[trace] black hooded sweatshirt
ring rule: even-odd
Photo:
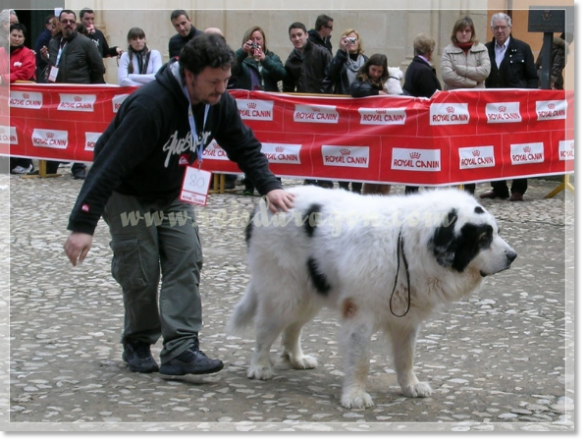
[[[172,37],[170,38],[168,47],[169,53],[169,58],[178,58],[181,50],[190,40],[198,35],[202,34],[202,31],[198,30],[192,24],[190,31],[188,35],[184,37],[177,33]]]
[[[93,164],[82,187],[69,219],[68,230],[92,234],[107,202],[114,191],[147,200],[172,202],[179,195],[184,176],[185,166],[179,165],[179,157],[187,155],[191,164],[197,159],[197,150],[192,139],[188,118],[188,101],[179,82],[178,62],[174,60],[161,67],[154,81],[142,86],[126,98],[113,120],[95,144]],[[226,91],[216,105],[210,106],[203,134],[205,147],[214,139],[228,155],[252,181],[261,194],[283,187],[269,170],[268,161],[261,151],[261,144],[255,137],[250,129],[242,123],[235,99]],[[202,135],[204,105],[195,105],[193,109],[198,133],[198,145]]]

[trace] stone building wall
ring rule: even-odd
[[[423,32],[430,34],[436,41],[437,49],[434,56],[434,65],[438,67],[443,48],[448,44],[453,24],[461,15],[469,15],[474,21],[480,41],[492,40],[489,20],[494,12],[507,11],[513,18],[513,35],[531,44],[536,59],[540,49],[541,35],[527,32],[526,25],[529,5],[572,4],[569,0],[446,0],[407,1],[397,0],[369,0],[362,10],[357,10],[356,0],[297,0],[293,2],[281,0],[188,0],[179,2],[168,0],[65,0],[65,6],[77,12],[84,7],[92,7],[96,12],[96,24],[106,35],[109,43],[125,47],[127,31],[133,26],[143,27],[150,48],[160,50],[164,61],[168,61],[168,40],[175,32],[170,21],[171,10],[180,8],[186,10],[197,28],[218,27],[222,29],[230,46],[235,50],[241,46],[243,33],[251,26],[260,25],[266,33],[268,47],[285,61],[292,49],[288,36],[288,26],[295,21],[303,22],[309,30],[313,28],[316,17],[323,12],[334,18],[333,45],[336,50],[341,33],[349,27],[357,29],[361,36],[366,54],[382,53],[388,56],[390,66],[399,66],[404,72],[412,59],[412,42],[416,34]],[[574,55],[570,55],[565,73],[565,83],[568,90],[574,88]],[[106,78],[109,83],[117,83],[117,60],[108,59],[106,63]]]

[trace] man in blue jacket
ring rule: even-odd
[[[235,56],[221,35],[201,34],[186,44],[178,60],[172,60],[160,69],[154,81],[144,85],[126,99],[114,119],[98,140],[94,152],[94,162],[82,187],[69,219],[68,229],[72,231],[64,246],[65,252],[73,265],[83,261],[91,246],[93,233],[101,214],[109,227],[113,252],[112,274],[122,288],[125,310],[124,329],[122,334],[123,358],[131,371],[147,373],[156,371],[168,375],[200,374],[217,372],[223,368],[222,361],[209,358],[200,350],[198,333],[202,325],[201,301],[199,287],[202,253],[193,207],[179,198],[187,166],[195,162],[205,148],[214,138],[266,198],[272,212],[292,208],[293,195],[283,190],[280,183],[268,168],[268,162],[251,130],[242,123],[235,100],[226,90]],[[163,339],[160,368],[152,356],[150,348],[162,335]],[[185,223],[169,222],[180,217],[189,221]],[[134,215],[137,222],[129,222],[129,214]],[[156,215],[161,222],[151,222]]]
[[[46,83],[46,79],[44,73],[44,71],[47,66],[47,62],[42,56],[41,49],[44,47],[48,47],[49,43],[53,36],[55,16],[51,14],[45,17],[45,28],[36,40],[35,47],[36,69],[36,79],[37,83]]]
[[[495,13],[491,19],[491,27],[494,39],[486,44],[491,61],[491,72],[485,82],[486,88],[538,88],[539,78],[535,67],[533,53],[528,44],[511,36],[512,21],[508,15],[503,13]],[[491,199],[498,198],[505,199],[509,197],[511,201],[523,201],[523,196],[528,186],[528,179],[514,179],[510,191],[509,191],[505,180],[491,182],[492,190],[481,194],[479,198],[487,198]]]

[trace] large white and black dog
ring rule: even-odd
[[[431,386],[418,380],[413,370],[416,337],[421,323],[439,307],[467,296],[480,284],[483,278],[509,268],[517,253],[500,237],[496,219],[470,195],[455,189],[435,190],[408,196],[363,196],[343,190],[331,190],[310,186],[289,189],[296,195],[294,211],[272,215],[262,202],[253,214],[246,232],[251,279],[244,296],[237,305],[230,321],[229,330],[233,335],[239,329],[254,322],[256,334],[256,346],[247,377],[258,379],[269,379],[274,375],[268,351],[282,332],[283,358],[295,369],[307,369],[317,367],[317,359],[303,353],[300,343],[301,328],[324,306],[338,311],[341,322],[339,340],[340,352],[344,359],[344,380],[341,403],[346,408],[370,407],[374,403],[365,388],[369,364],[369,347],[372,334],[381,329],[390,339],[398,382],[405,396],[424,397],[431,395]]]

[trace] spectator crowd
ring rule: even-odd
[[[356,97],[394,93],[385,86],[389,77],[388,60],[385,54],[368,54],[367,46],[357,29],[349,28],[342,31],[336,43],[332,43],[334,18],[323,13],[316,18],[314,28],[308,30],[302,22],[293,22],[287,30],[292,47],[284,61],[269,48],[266,32],[257,25],[244,31],[241,46],[235,50],[235,61],[228,87],[275,92],[350,95]],[[50,15],[45,18],[45,27],[31,50],[24,46],[27,31],[13,10],[3,10],[0,15],[0,27],[10,38],[0,33],[0,84],[18,81],[94,84],[104,83],[104,58],[118,57],[117,83],[122,86],[142,86],[153,80],[163,64],[161,52],[148,48],[145,30],[139,27],[129,28],[126,48],[109,45],[102,31],[95,27],[95,12],[85,7],[77,15],[72,10],[62,10],[58,17]],[[493,40],[484,44],[479,41],[472,18],[465,16],[455,21],[448,46],[442,49],[438,73],[434,63],[435,40],[427,34],[417,34],[413,42],[413,58],[405,73],[402,94],[419,97],[431,97],[436,91],[466,88],[538,88],[542,62],[542,49],[535,63],[529,44],[511,36],[512,20],[506,13],[496,13],[491,18],[490,24]],[[196,29],[186,11],[174,9],[169,18],[177,33],[168,42],[169,59],[177,59],[185,44],[202,33],[223,34],[219,28]],[[551,56],[550,89],[563,89],[563,72],[570,47],[563,34],[555,38]],[[512,201],[522,201],[527,188],[527,179],[516,179],[509,190],[505,181],[492,181],[492,190],[481,194],[481,198],[508,198]],[[389,194],[390,186],[340,182],[339,187],[359,193]],[[15,174],[35,173],[31,159],[12,158],[10,170]],[[85,179],[87,166],[75,162],[70,169],[74,179]],[[333,188],[333,181],[307,179],[304,183]],[[59,162],[47,161],[47,173],[56,173]],[[249,180],[244,178],[245,194],[252,195],[255,189]],[[226,188],[235,188],[236,176],[227,175]],[[475,184],[466,184],[463,189],[472,194],[475,190]],[[418,187],[406,186],[405,193],[418,192]]]

